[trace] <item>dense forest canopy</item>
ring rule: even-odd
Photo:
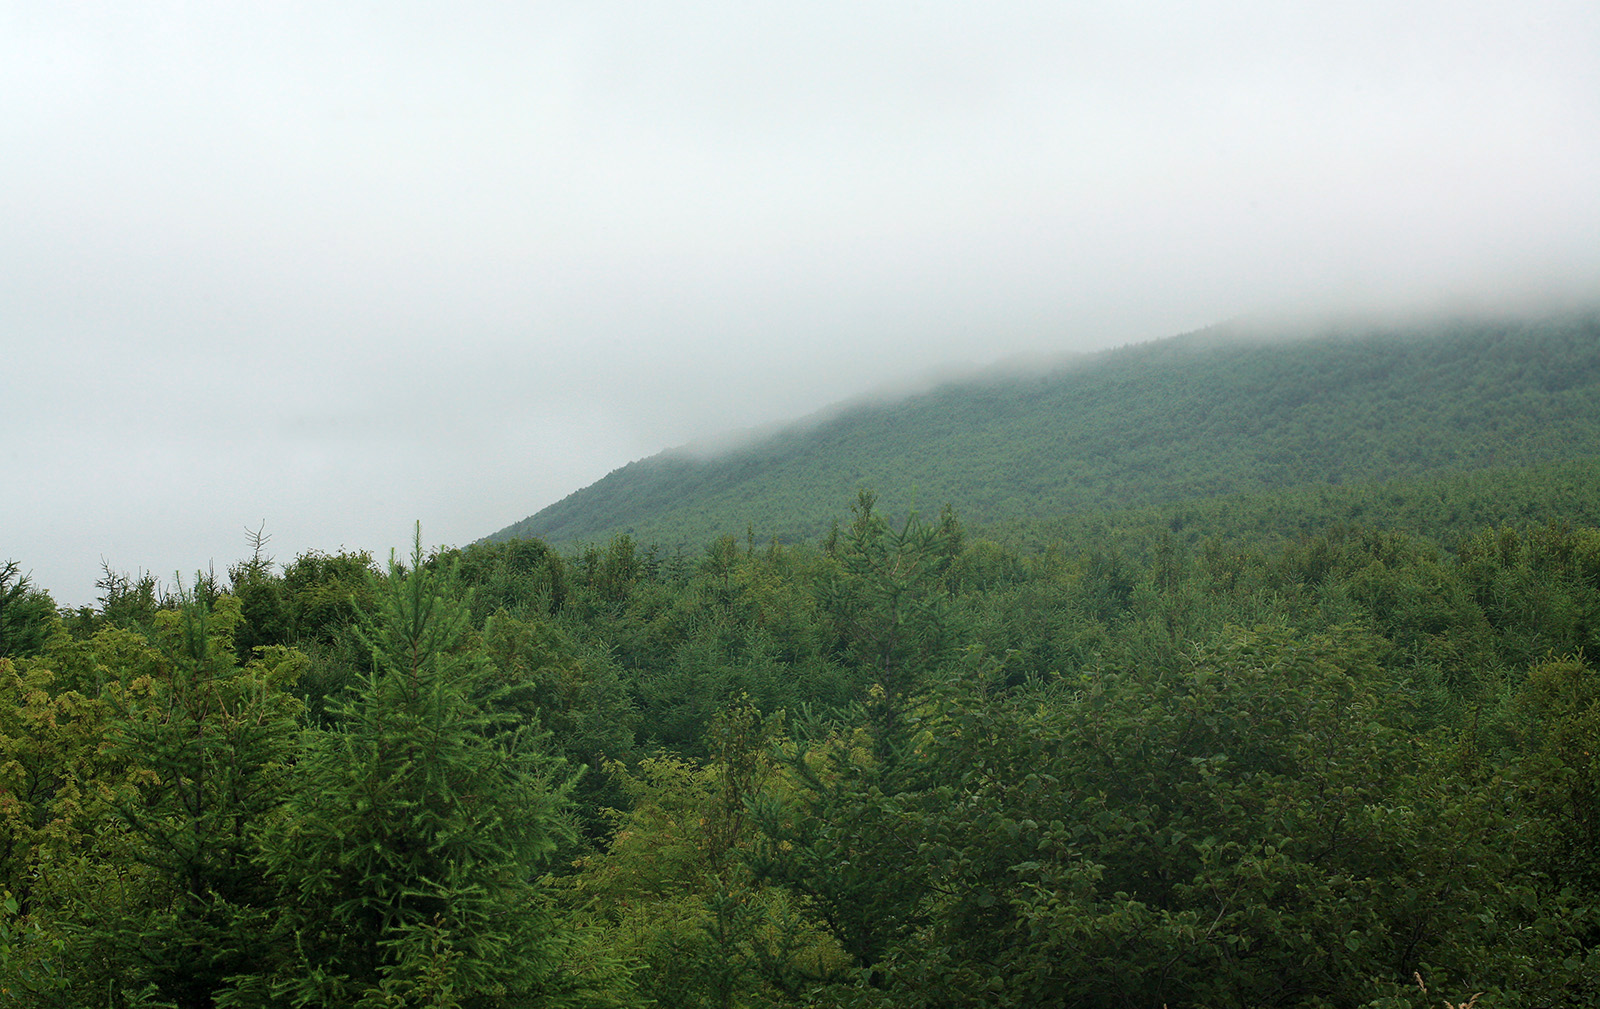
[[[620,531],[646,542],[693,548],[731,530],[789,542],[820,537],[861,485],[882,488],[886,508],[955,506],[968,522],[992,523],[1295,487],[1368,483],[1489,467],[1514,467],[1590,456],[1600,444],[1600,312],[1578,312],[1536,319],[1472,319],[1424,325],[1331,324],[1308,328],[1229,326],[1030,369],[1027,375],[1000,369],[986,379],[952,383],[897,402],[844,409],[709,459],[681,450],[635,462],[489,538],[537,537],[559,545],[605,541]]]
[[[816,536],[788,543],[740,521],[690,547],[620,534],[573,547],[520,537],[390,555],[306,552],[279,562],[258,530],[234,565],[170,581],[107,567],[98,604],[66,611],[27,581],[24,557],[0,565],[0,998],[24,1006],[331,1007],[1222,1007],[1587,1007],[1600,1003],[1600,671],[1600,455],[1576,441],[1596,409],[1564,396],[1592,382],[1593,323],[1446,333],[1402,345],[1362,390],[1389,389],[1406,434],[1437,433],[1414,467],[1387,422],[1343,430],[1344,441],[1389,447],[1382,461],[1281,487],[1265,479],[1129,493],[1130,506],[967,514],[958,506],[918,513],[862,488],[820,507]],[[1333,448],[1352,396],[1305,362],[1335,361],[1340,375],[1383,344],[1363,335],[1292,349],[1210,336],[1125,351],[1094,366],[1105,389],[1160,388],[1174,409],[1200,400],[1170,361],[1233,362],[1226,396],[1281,397],[1278,415],[1234,409],[1217,430],[1253,424],[1264,442],[1299,416],[1305,445]],[[990,391],[1020,418],[1025,394],[1051,417],[1072,397],[1042,379]],[[1425,408],[1413,387],[1425,371],[1448,400]],[[1264,450],[1220,433],[1215,460]],[[1571,375],[1536,356],[1565,341]],[[1210,412],[1161,429],[1205,428]]]

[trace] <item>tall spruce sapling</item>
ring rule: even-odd
[[[55,606],[48,594],[33,585],[29,576],[21,571],[17,561],[0,562],[0,657],[15,657],[35,654],[42,649],[54,622]]]
[[[141,771],[139,793],[116,804],[117,825],[127,839],[127,860],[143,868],[122,878],[121,885],[96,892],[91,906],[80,909],[78,934],[85,951],[78,968],[92,983],[124,991],[145,990],[180,1009],[209,1009],[232,985],[231,979],[271,969],[269,925],[273,895],[255,863],[255,834],[279,814],[286,796],[287,774],[301,705],[288,691],[305,658],[283,647],[262,650],[246,667],[237,665],[233,637],[240,620],[237,603],[227,595],[213,599],[178,586],[174,609],[156,613],[152,636],[164,662],[156,675],[116,693],[105,746],[109,758]]]
[[[396,999],[479,1006],[562,1004],[556,974],[562,939],[542,912],[534,874],[568,828],[562,814],[575,776],[540,750],[541,739],[499,704],[491,665],[468,642],[470,615],[454,568],[425,564],[418,531],[408,569],[390,558],[387,577],[377,584],[378,611],[360,627],[372,663],[343,700],[335,701],[336,728],[311,731],[286,825],[271,841],[267,863],[285,889],[297,955],[275,982],[274,995],[296,1006],[378,1005]]]
[[[912,511],[897,530],[876,511],[876,495],[863,489],[853,507],[854,521],[834,547],[838,572],[819,587],[819,602],[837,630],[844,659],[859,670],[869,688],[868,713],[879,759],[887,759],[908,699],[921,689],[927,675],[952,653],[961,635],[951,615],[945,575],[962,549],[962,529],[952,510],[946,507],[937,525],[929,525]]]
[[[920,705],[965,636],[951,612],[946,574],[961,550],[962,530],[952,510],[946,508],[935,526],[911,513],[897,529],[876,512],[876,496],[862,490],[854,507],[854,521],[833,544],[837,572],[819,588],[819,603],[837,630],[844,655],[866,682],[866,697],[842,724],[813,720],[796,723],[798,747],[787,758],[800,789],[792,803],[765,797],[752,803],[767,842],[753,866],[759,878],[784,884],[811,901],[841,949],[869,979],[882,980],[877,966],[894,944],[918,926],[927,883],[899,871],[920,841],[913,832],[919,795],[948,769],[929,767],[919,751]]]

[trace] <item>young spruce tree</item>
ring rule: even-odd
[[[361,628],[372,662],[344,700],[334,703],[335,728],[312,731],[285,828],[269,841],[268,866],[284,887],[295,954],[273,985],[274,1004],[326,1007],[413,1005],[493,1007],[592,1001],[559,980],[563,940],[542,909],[534,874],[566,828],[561,815],[572,778],[559,762],[541,752],[537,735],[496,711],[491,668],[467,640],[470,617],[453,569],[429,570],[418,533],[408,571],[391,557],[387,577],[378,581],[378,613]]]
[[[225,1000],[235,981],[269,968],[273,893],[255,863],[255,837],[282,809],[300,705],[289,690],[306,660],[282,646],[263,649],[244,667],[237,665],[233,637],[240,618],[236,601],[226,595],[209,603],[200,593],[180,590],[177,609],[156,613],[152,637],[162,659],[158,670],[115,692],[102,753],[114,765],[123,764],[140,787],[116,801],[111,833],[125,841],[125,871],[109,873],[101,887],[87,889],[73,925],[79,944],[75,972],[82,983],[115,1006],[139,991],[178,1009],[209,1009]]]

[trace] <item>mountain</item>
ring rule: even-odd
[[[556,544],[595,542],[626,531],[642,542],[695,547],[727,533],[788,540],[816,537],[847,510],[860,486],[875,489],[885,510],[935,511],[948,502],[968,523],[981,524],[1317,485],[1364,484],[1466,470],[1517,467],[1600,455],[1600,311],[1588,310],[1534,318],[1463,318],[1397,325],[1343,323],[1311,327],[1232,325],[1023,369],[997,369],[889,403],[861,404],[828,411],[711,458],[681,448],[632,463],[487,539],[537,537]]]

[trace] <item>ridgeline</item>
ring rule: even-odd
[[[820,537],[862,487],[876,488],[884,511],[935,510],[950,503],[967,523],[989,527],[1238,495],[1385,483],[1484,470],[1506,471],[1600,455],[1600,313],[1592,310],[1531,319],[1461,319],[1403,326],[1335,325],[1293,332],[1230,325],[1021,370],[998,369],[894,402],[829,410],[742,447],[709,458],[681,448],[636,461],[486,539],[539,538],[556,545],[599,542],[624,532],[641,542],[694,549],[729,532],[788,542]]]

